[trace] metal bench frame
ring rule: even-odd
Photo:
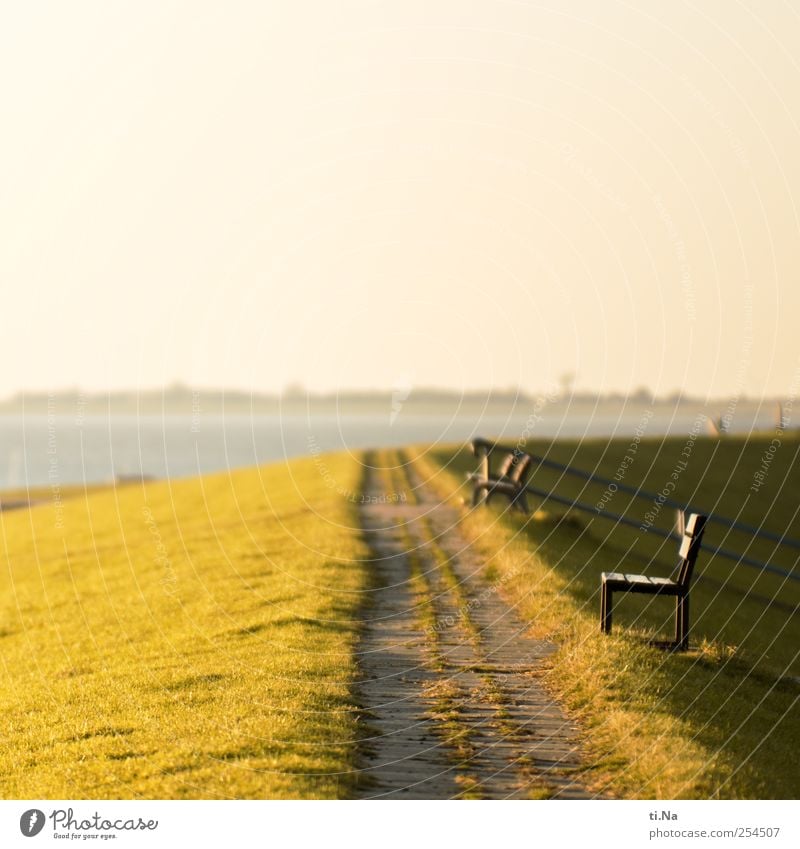
[[[672,647],[680,651],[688,650],[689,630],[689,590],[697,558],[701,545],[707,517],[699,514],[691,514],[685,526],[679,550],[679,560],[676,580],[666,578],[620,573],[603,573],[601,577],[601,628],[604,633],[610,633],[612,626],[613,596],[614,592],[626,592],[676,597],[675,626],[675,640]]]
[[[468,475],[468,479],[473,485],[473,506],[489,502],[492,496],[499,494],[507,498],[513,508],[527,515],[530,511],[526,491],[527,482],[532,469],[532,457],[518,449],[508,450],[496,474],[490,471],[489,458],[491,451],[487,443],[476,439],[473,443],[473,452],[481,458],[480,471]]]

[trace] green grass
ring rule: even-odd
[[[3,662],[0,689],[0,795],[4,798],[333,798],[352,796],[359,717],[352,700],[359,609],[367,583],[366,554],[352,504],[340,492],[359,490],[360,464],[344,454],[325,458],[327,476],[310,460],[190,480],[121,487],[0,515],[0,651]]]
[[[615,610],[615,631],[610,637],[599,634],[599,573],[618,569],[667,576],[675,566],[677,544],[588,514],[533,499],[534,518],[513,516],[497,499],[497,505],[468,513],[462,526],[488,561],[486,577],[500,582],[504,594],[530,622],[532,635],[549,637],[560,644],[545,680],[584,726],[588,754],[601,787],[622,796],[650,798],[795,798],[800,784],[800,766],[793,752],[800,738],[800,665],[800,584],[707,554],[710,547],[722,546],[797,572],[798,552],[712,525],[708,528],[692,593],[692,652],[673,654],[648,646],[648,637],[671,637],[673,601],[644,596],[626,596]],[[702,509],[800,538],[798,437],[786,434],[757,493],[749,491],[771,437],[697,439],[670,495]],[[589,440],[528,443],[527,450],[612,478],[618,471],[631,440]],[[623,482],[659,492],[669,480],[687,443],[684,438],[642,441],[624,475]],[[417,461],[442,492],[452,497],[466,496],[462,474],[476,467],[476,460],[465,448],[439,447]],[[538,469],[532,484],[593,505],[601,500],[606,487]],[[640,522],[653,505],[616,492],[605,505],[605,512],[622,513]],[[654,525],[669,530],[675,512],[662,507]]]

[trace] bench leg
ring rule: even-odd
[[[526,515],[530,515],[530,510],[525,490],[521,490],[513,499],[513,504],[516,509]]]
[[[489,462],[489,453],[485,448],[481,448],[479,456],[479,468],[478,475],[481,480],[488,481],[490,473]],[[487,503],[489,494],[488,490],[485,486],[475,485],[473,493],[473,508],[480,504]]]
[[[473,507],[476,507],[482,504],[488,504],[492,491],[492,487],[485,481],[480,480],[474,484],[472,503]]]
[[[480,470],[483,478],[488,479],[490,474],[489,451],[483,448],[481,453],[480,460]]]
[[[676,632],[675,641],[676,649],[680,651],[685,651],[688,649],[689,627],[689,595],[676,596]]]
[[[613,593],[604,582],[601,586],[601,630],[605,633],[611,633],[612,625],[612,601]]]

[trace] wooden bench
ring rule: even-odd
[[[679,560],[676,579],[663,578],[614,572],[601,574],[601,627],[603,632],[610,633],[612,625],[613,592],[627,592],[666,596],[674,596],[676,600],[676,619],[674,648],[681,651],[688,649],[689,623],[689,590],[695,565],[701,544],[707,517],[699,514],[691,514],[685,526],[679,550]]]
[[[508,498],[512,507],[527,515],[530,511],[526,495],[526,487],[532,464],[532,457],[518,449],[508,449],[496,473],[490,471],[489,456],[494,446],[484,440],[474,440],[472,451],[481,457],[481,466],[479,471],[468,475],[468,479],[473,485],[473,506],[488,502],[493,495],[500,494]]]

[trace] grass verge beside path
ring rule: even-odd
[[[366,584],[366,552],[352,504],[339,492],[359,490],[361,466],[345,454],[187,480],[124,487],[0,515],[0,652],[3,674],[0,686],[0,798],[306,798],[351,796],[358,721],[351,697],[358,613]]]
[[[679,655],[648,646],[647,637],[670,635],[674,601],[630,596],[621,601],[612,636],[599,633],[599,573],[618,569],[667,576],[674,565],[676,546],[590,516],[543,504],[530,520],[497,506],[465,512],[461,528],[487,560],[487,575],[530,625],[534,636],[551,638],[560,645],[545,676],[546,684],[587,730],[589,751],[610,792],[628,798],[796,798],[800,784],[800,764],[794,754],[800,735],[800,690],[797,665],[799,648],[798,586],[701,553],[699,576],[692,591],[692,651]],[[702,507],[800,538],[800,527],[795,516],[800,473],[793,441],[771,461],[769,486],[759,490],[760,502],[743,497],[765,450],[763,440],[728,440],[697,440],[689,467],[684,470],[675,495]],[[469,450],[447,447],[410,452],[419,471],[446,497],[468,497],[462,474],[477,465]],[[597,441],[528,445],[528,450],[612,477],[631,441]],[[633,465],[628,464],[625,482],[659,492],[670,477],[685,440],[642,441]],[[551,481],[538,471],[534,485],[594,504],[604,492],[553,474]],[[742,540],[717,529],[708,529],[707,543],[742,549]],[[633,516],[635,507],[616,493],[608,510]],[[748,552],[752,558],[770,556],[761,542]],[[793,558],[780,551],[772,559],[789,567]]]

